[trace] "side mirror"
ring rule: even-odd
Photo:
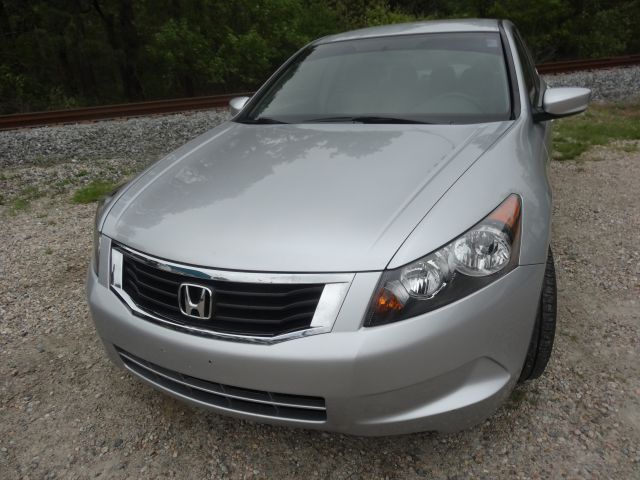
[[[249,100],[251,98],[247,96],[243,96],[241,97],[235,97],[229,101],[229,105],[232,116],[236,116],[244,107]]]
[[[542,121],[569,116],[581,113],[585,111],[588,105],[591,94],[591,90],[586,88],[574,87],[560,87],[556,88],[548,88],[544,94],[542,110],[535,113],[533,118],[537,121]]]

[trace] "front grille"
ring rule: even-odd
[[[248,389],[221,384],[200,379],[179,373],[159,366],[139,358],[116,347],[121,359],[128,370],[159,388],[206,405],[239,412],[292,420],[311,422],[326,422],[326,413],[325,400],[319,397],[285,394]]]
[[[324,288],[324,284],[290,284],[249,283],[212,280],[169,272],[149,264],[124,250],[119,250],[123,255],[122,288],[140,309],[180,324],[212,331],[232,334],[270,337],[309,328]],[[181,313],[178,299],[179,288],[182,283],[193,283],[211,288],[214,292],[213,299],[213,314],[211,319],[203,320],[189,317]]]

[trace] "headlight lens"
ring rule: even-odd
[[[123,183],[116,188],[102,199],[98,203],[96,210],[94,221],[93,250],[92,265],[97,276],[99,272],[100,244],[101,240],[100,222],[106,207],[110,204],[113,198],[127,183]]]
[[[519,196],[512,194],[483,220],[459,237],[436,251],[424,257],[397,269],[384,271],[365,320],[365,326],[382,325],[412,317],[436,309],[461,298],[496,280],[516,266],[519,241],[521,200]]]
[[[98,230],[97,226],[94,227],[93,242],[93,252],[92,263],[95,274],[98,275],[99,271],[100,244],[101,239],[101,235]]]
[[[505,232],[493,226],[481,226],[470,231],[454,242],[452,250],[456,269],[461,273],[472,276],[481,276],[490,275],[501,270],[509,262],[511,255],[511,240]]]
[[[94,219],[93,242],[93,252],[92,263],[95,274],[98,275],[99,273],[100,243],[101,242],[100,221],[106,205],[113,195],[111,194],[99,201],[97,206],[95,215]]]
[[[431,298],[441,290],[451,276],[451,249],[446,247],[438,251],[401,269],[400,278],[402,284],[410,296],[425,299]]]

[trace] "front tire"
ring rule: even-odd
[[[521,374],[519,379],[519,383],[535,379],[541,376],[545,369],[551,356],[554,341],[556,326],[557,300],[557,292],[555,268],[553,256],[551,249],[549,247],[538,311],[530,344]]]

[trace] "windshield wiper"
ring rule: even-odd
[[[378,123],[383,124],[387,123],[394,124],[392,123],[403,124],[429,124],[430,122],[423,121],[405,118],[392,117],[382,116],[360,116],[356,117],[353,117],[352,121],[359,123]]]
[[[244,119],[240,121],[240,123],[251,124],[287,124],[288,122],[281,121],[274,118],[266,117],[257,117],[259,118],[251,119]]]
[[[379,116],[338,116],[336,117],[323,117],[306,120],[304,123],[333,123],[348,122],[370,124],[430,124],[430,122],[397,117]]]

